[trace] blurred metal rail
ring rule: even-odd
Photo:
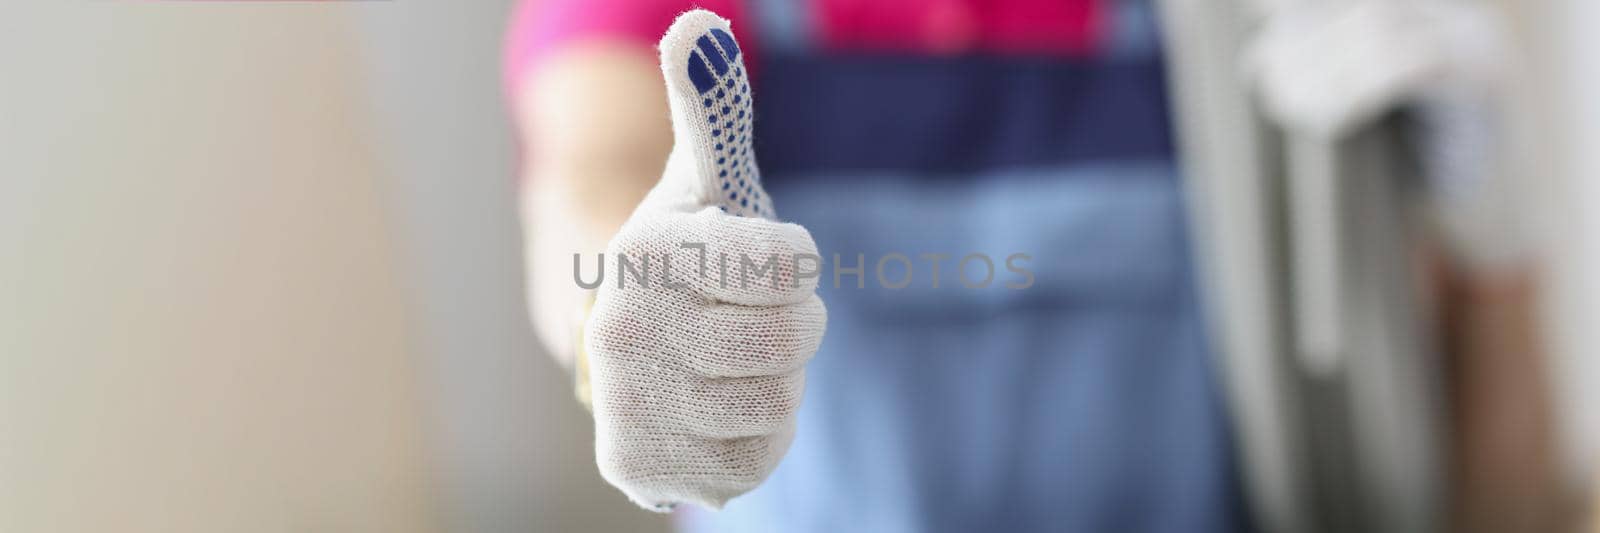
[[[1439,530],[1443,487],[1440,393],[1425,319],[1419,307],[1413,240],[1416,226],[1404,206],[1415,171],[1400,118],[1387,119],[1336,142],[1322,142],[1285,133],[1262,118],[1240,66],[1241,50],[1261,18],[1251,3],[1208,0],[1162,0],[1161,6],[1190,207],[1214,343],[1228,386],[1249,502],[1260,530],[1275,532],[1373,531],[1422,532]]]

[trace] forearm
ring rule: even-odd
[[[575,283],[573,257],[579,253],[592,277],[596,253],[600,253],[659,176],[672,143],[660,73],[650,50],[618,44],[595,43],[572,47],[549,58],[535,72],[520,95],[518,117],[525,139],[526,162],[522,174],[521,209],[524,232],[529,308],[536,332],[553,358],[570,367],[589,292]]]
[[[596,217],[586,220],[594,214],[584,212],[583,205],[564,183],[570,179],[582,179],[581,175],[558,176],[535,176],[525,184],[522,196],[522,217],[529,312],[536,334],[547,353],[564,367],[571,368],[584,311],[590,293],[575,282],[573,256],[580,256],[593,269],[596,255],[603,250],[607,239],[621,225],[621,220]]]

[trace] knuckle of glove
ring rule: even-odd
[[[694,215],[700,226],[695,233],[703,235],[710,266],[695,287],[714,301],[755,306],[786,305],[802,302],[816,290],[820,269],[820,258],[810,233],[803,226],[757,218],[731,216],[714,210],[707,210]]]
[[[733,438],[772,435],[792,423],[801,401],[804,385],[803,373],[797,371],[786,375],[722,379],[701,379],[684,388],[681,397],[677,398],[676,415],[685,421],[685,429],[690,432],[712,438]]]
[[[685,364],[694,372],[702,376],[717,378],[749,377],[781,374],[800,369],[819,348],[825,330],[827,317],[825,308],[820,298],[813,293],[803,302],[788,306],[756,307],[722,304],[710,305],[693,325],[695,329],[688,346],[681,347]]]
[[[659,510],[668,504],[692,503],[718,509],[728,500],[755,488],[773,471],[790,441],[790,435],[714,440],[686,436],[676,439],[653,437],[602,440],[597,446],[597,458],[602,477],[628,495],[630,499],[644,507]]]

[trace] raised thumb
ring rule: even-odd
[[[774,218],[771,201],[760,185],[760,175],[752,148],[752,102],[747,70],[728,21],[709,11],[698,9],[685,12],[676,19],[660,42],[661,65],[666,84],[674,132],[674,147],[657,192],[690,209],[716,206],[734,215]]]

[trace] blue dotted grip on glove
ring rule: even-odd
[[[769,200],[764,202],[759,182],[759,173],[751,153],[752,111],[748,78],[744,68],[738,60],[740,50],[730,33],[714,28],[696,40],[696,50],[689,54],[685,68],[688,78],[700,94],[703,115],[709,126],[719,191],[718,202],[723,211],[742,216],[771,217]]]

